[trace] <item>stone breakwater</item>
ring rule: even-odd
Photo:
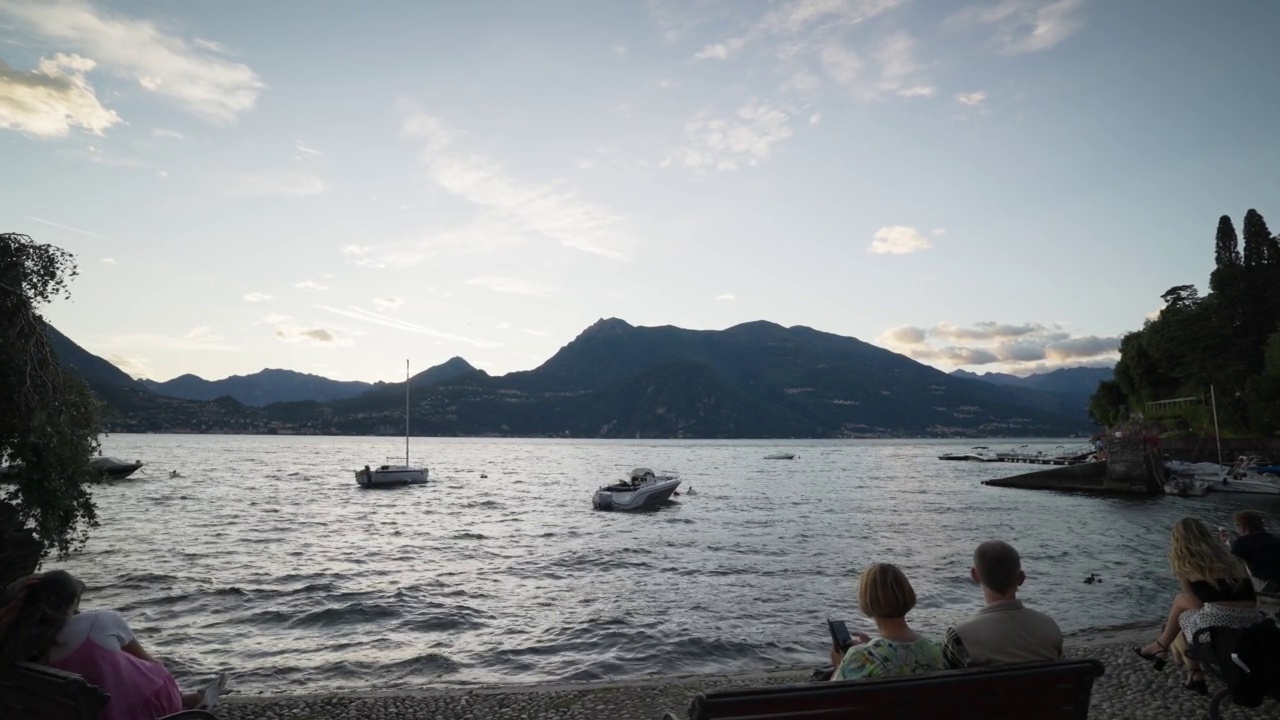
[[[667,710],[683,718],[694,694],[716,688],[802,682],[812,669],[791,669],[727,676],[702,676],[640,679],[610,683],[546,684],[486,688],[246,697],[228,696],[215,713],[226,720],[488,720],[659,720]],[[1104,675],[1095,683],[1089,717],[1096,720],[1136,720],[1205,717],[1210,699],[1180,688],[1186,673],[1172,663],[1161,673],[1139,659],[1130,648],[1156,636],[1157,628],[1123,627],[1068,637],[1066,655],[1071,658],[1097,658],[1107,667]],[[1234,707],[1227,703],[1229,718],[1275,720],[1277,709],[1274,702],[1248,712]],[[1210,679],[1210,692],[1216,692],[1222,685]]]

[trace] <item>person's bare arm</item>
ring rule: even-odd
[[[159,662],[144,649],[138,641],[135,639],[121,647],[122,650],[140,659],[152,662]]]

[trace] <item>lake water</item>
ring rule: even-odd
[[[968,448],[974,441],[633,441],[414,439],[413,452],[432,469],[430,486],[364,491],[355,485],[351,471],[404,450],[395,438],[115,435],[104,438],[104,454],[149,463],[133,478],[95,489],[101,523],[84,552],[61,564],[88,582],[83,606],[123,612],[142,641],[183,679],[227,668],[237,692],[290,691],[615,678],[655,673],[722,672],[825,662],[827,617],[847,618],[856,629],[871,627],[856,611],[855,577],[869,562],[895,562],[906,571],[920,600],[909,620],[919,629],[936,633],[980,607],[981,594],[968,578],[971,551],[982,539],[1007,538],[1022,552],[1028,579],[1021,596],[1071,630],[1162,618],[1176,589],[1165,560],[1169,527],[1184,514],[1229,526],[1229,512],[1246,505],[1280,513],[1276,499],[1244,496],[1122,499],[984,487],[980,480],[1027,471],[1027,466],[936,461],[938,453]],[[657,511],[627,514],[592,511],[592,491],[638,466],[677,471],[698,492]],[[795,461],[763,460],[777,450],[799,453]],[[1090,571],[1103,577],[1102,584],[1083,584]],[[1001,450],[1023,441],[988,442]],[[1058,442],[1028,441],[1049,450]]]

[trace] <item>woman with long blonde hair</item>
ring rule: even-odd
[[[1184,687],[1207,696],[1207,686],[1198,664],[1185,656],[1185,650],[1194,640],[1195,633],[1200,629],[1217,626],[1241,628],[1250,626],[1264,617],[1257,609],[1257,597],[1246,566],[1240,559],[1231,554],[1229,548],[1201,521],[1188,517],[1177,521],[1173,527],[1168,556],[1172,572],[1181,585],[1181,593],[1175,598],[1162,634],[1154,642],[1134,650],[1144,659],[1152,662],[1156,670],[1162,670],[1171,649],[1176,649],[1189,670]]]

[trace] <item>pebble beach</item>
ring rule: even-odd
[[[684,719],[690,700],[699,692],[726,687],[803,682],[813,668],[782,668],[745,674],[657,677],[611,682],[540,684],[470,688],[452,688],[317,694],[286,694],[251,696],[227,695],[214,713],[227,720],[412,720],[432,718],[442,720],[510,719],[515,720],[658,720],[668,711]],[[1185,672],[1172,663],[1160,673],[1136,657],[1131,648],[1156,636],[1159,627],[1131,625],[1070,635],[1066,640],[1067,658],[1096,658],[1106,666],[1105,674],[1095,682],[1089,717],[1101,720],[1137,720],[1206,717],[1210,700],[1181,688]],[[1273,702],[1252,710],[1237,709],[1227,701],[1225,715],[1231,719],[1276,718],[1278,710]],[[1211,678],[1209,682],[1211,695],[1222,686]]]

